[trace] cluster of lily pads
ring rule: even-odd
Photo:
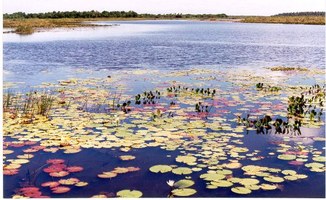
[[[47,114],[35,113],[30,123],[23,122],[22,116],[12,117],[10,109],[4,110],[4,138],[10,138],[10,142],[4,141],[4,174],[14,176],[20,173],[20,167],[27,164],[37,151],[46,155],[59,153],[70,154],[77,154],[88,149],[114,149],[128,154],[119,156],[120,162],[130,163],[129,167],[111,166],[93,178],[102,181],[115,181],[115,177],[128,173],[139,173],[140,168],[132,164],[136,156],[133,150],[149,148],[160,148],[167,153],[174,152],[178,154],[174,159],[175,163],[162,163],[151,166],[148,170],[158,176],[163,173],[169,177],[178,177],[177,181],[168,183],[171,189],[169,196],[190,196],[201,193],[194,187],[204,181],[208,190],[220,190],[227,189],[231,192],[243,195],[253,193],[257,190],[263,191],[276,190],[291,181],[304,180],[309,176],[300,169],[296,171],[288,168],[294,165],[299,166],[314,173],[325,173],[325,157],[320,149],[296,141],[291,137],[282,137],[280,142],[273,143],[271,151],[266,155],[261,150],[250,148],[245,141],[246,131],[255,130],[268,127],[276,131],[280,128],[282,133],[286,126],[311,127],[319,128],[325,125],[323,121],[311,121],[303,119],[300,125],[294,121],[287,124],[279,120],[288,116],[287,109],[289,96],[297,96],[303,90],[296,87],[290,90],[282,90],[283,96],[268,96],[252,91],[252,84],[260,79],[244,73],[242,77],[236,76],[232,72],[224,73],[201,70],[179,71],[166,75],[175,78],[188,76],[190,71],[198,82],[190,83],[179,82],[180,87],[175,87],[176,81],[167,86],[168,90],[159,88],[166,88],[166,83],[155,82],[151,91],[132,96],[132,89],[123,84],[123,77],[105,78],[76,79],[61,81],[57,84],[47,84],[46,87],[52,88],[53,101]],[[83,168],[79,166],[68,166],[59,160],[50,160],[42,171],[57,180],[46,182],[42,186],[55,194],[68,192],[75,187],[87,186],[86,182],[73,177],[63,178],[69,174],[78,172],[82,173]],[[92,197],[141,197],[145,191],[126,189],[112,193],[98,193]],[[234,84],[220,86],[217,82],[213,90],[204,80],[214,72],[227,80],[234,80]],[[17,148],[23,148],[23,154],[14,159],[10,157]],[[42,196],[39,185],[29,185],[38,196]],[[313,142],[323,142],[324,138],[317,136],[309,136]],[[271,166],[263,166],[258,163],[262,160],[270,160]],[[273,163],[276,159],[282,162],[282,167],[273,167]],[[21,190],[15,195],[33,197],[24,194],[25,190]],[[301,136],[308,138],[303,131]],[[241,118],[243,112],[247,117]],[[324,107],[319,104],[318,109]],[[239,116],[234,120],[234,115]]]

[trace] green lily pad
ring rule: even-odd
[[[293,181],[298,180],[298,177],[297,176],[289,175],[288,176],[284,176],[285,181],[286,180]]]
[[[322,172],[326,171],[322,168],[318,168],[312,167],[314,168],[310,168],[310,171],[315,172]]]
[[[229,175],[233,173],[231,170],[224,169],[222,170],[217,170],[216,173],[218,174]]]
[[[296,174],[297,174],[297,172],[293,170],[284,170],[283,169],[282,174],[287,175],[291,175],[292,176]]]
[[[269,184],[263,184],[259,187],[261,187],[261,189],[266,190],[273,190],[277,189],[277,186]]]
[[[326,157],[324,156],[320,156],[316,157],[314,157],[311,159],[317,162],[320,162],[325,163],[326,161]]]
[[[295,174],[297,175],[293,175],[295,176],[299,179],[304,179],[308,177],[307,175],[303,174]]]
[[[185,175],[193,173],[191,172],[193,171],[189,168],[185,167],[178,167],[180,168],[176,168],[172,170],[172,173],[180,175]]]
[[[320,168],[324,167],[324,164],[313,162],[314,163],[309,163],[305,164],[306,167],[313,168]]]
[[[142,196],[143,195],[141,191],[135,190],[131,190],[125,189],[127,190],[122,190],[118,192],[117,191],[117,195],[118,197],[127,198],[138,198]]]
[[[243,178],[245,179],[240,179],[242,180],[238,183],[245,186],[248,185],[255,185],[259,183],[259,180],[250,178]]]
[[[187,164],[191,163],[195,163],[197,159],[196,157],[192,156],[178,156],[176,159],[177,162],[185,163]]]
[[[233,177],[231,178],[230,178],[227,180],[233,183],[239,183],[241,180],[241,178]]]
[[[206,186],[207,189],[217,189],[219,187],[215,185],[210,185],[212,184]]]
[[[196,193],[197,191],[193,189],[189,188],[185,188],[181,189],[176,189],[172,190],[172,194],[176,196],[181,196],[183,197],[190,196]]]
[[[231,191],[238,194],[250,194],[251,192],[251,190],[247,188],[243,187],[233,187],[235,188],[231,188]]]
[[[206,173],[201,175],[200,174],[200,178],[205,179],[203,180],[209,181],[220,180],[225,178],[225,175],[221,174],[216,174]]]
[[[281,177],[271,176],[267,176],[269,177],[264,177],[264,181],[265,180],[269,182],[276,183],[280,183],[284,181],[285,180]]]
[[[154,165],[156,166],[152,166],[149,170],[154,173],[160,173],[158,172],[163,173],[164,173],[172,171],[172,167],[171,167],[167,165]]]
[[[193,170],[191,171],[193,171],[197,172],[202,170],[202,168],[196,167],[191,169]]]
[[[251,190],[259,190],[260,188],[260,186],[258,185],[245,185],[245,187]]]
[[[278,157],[278,159],[285,160],[295,160],[296,158],[296,156],[295,155],[287,154],[280,154]]]
[[[212,182],[211,181],[211,185],[215,185],[219,187],[230,187],[234,184],[232,182],[225,180],[216,180]]]
[[[268,171],[272,173],[277,173],[283,171],[281,169],[275,168],[268,168]]]
[[[190,180],[188,180],[182,179],[184,180],[180,180],[175,183],[174,184],[175,187],[180,188],[186,188],[191,186],[194,185],[194,181]]]

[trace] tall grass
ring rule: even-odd
[[[27,35],[35,33],[34,32],[34,28],[30,26],[18,26],[15,31],[15,33],[23,35]]]
[[[9,111],[10,107],[13,105],[14,95],[9,89],[6,94],[3,95],[3,110],[5,111]]]
[[[39,99],[38,97],[38,104],[37,102],[38,110],[38,114],[40,114],[44,116],[47,116],[49,112],[50,111],[52,106],[55,99],[53,96],[47,94],[43,94]]]
[[[50,112],[55,101],[55,97],[52,95],[44,93],[40,93],[33,91],[29,92],[24,95],[19,95],[21,94],[10,92],[12,91],[7,91],[7,93],[3,95],[3,109],[5,113],[15,114],[10,116],[13,118],[19,117],[31,119],[36,115],[42,115],[48,117],[49,113]]]
[[[325,25],[325,17],[321,16],[274,16],[268,17],[258,16],[255,16],[251,17],[246,17],[240,22],[249,23],[272,23],[291,24],[310,24],[321,25]]]

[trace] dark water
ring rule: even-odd
[[[118,69],[169,69],[176,70],[181,69],[213,67],[239,68],[244,67],[258,68],[277,65],[313,67],[314,68],[325,68],[325,37],[324,26],[297,25],[223,23],[207,22],[173,21],[139,21],[135,22],[110,22],[121,26],[68,30],[58,30],[36,33],[30,36],[19,36],[12,34],[4,34],[4,82],[23,82],[27,85],[38,84],[45,81],[49,82],[73,76],[103,76],[102,71],[119,73]],[[76,154],[64,154],[60,151],[54,154],[39,152],[35,153],[29,164],[23,165],[18,175],[4,177],[4,197],[11,197],[28,171],[42,166],[50,158],[63,158],[72,165],[79,165],[84,167],[84,171],[73,176],[89,183],[85,188],[74,188],[68,193],[60,195],[52,194],[48,188],[42,188],[42,194],[54,197],[87,197],[104,192],[116,192],[123,189],[136,189],[142,191],[145,197],[166,197],[170,192],[165,182],[170,179],[179,181],[182,177],[171,173],[163,174],[155,174],[148,171],[150,167],[157,164],[180,164],[175,161],[175,157],[179,155],[179,151],[166,151],[156,147],[141,149],[134,149],[127,153],[137,157],[130,163],[119,160],[119,156],[124,154],[117,149],[84,149]],[[302,166],[284,166],[285,161],[281,161],[275,157],[268,158],[268,152],[276,150],[276,146],[269,142],[283,139],[272,135],[258,135],[253,131],[243,138],[244,145],[251,150],[260,150],[267,158],[253,163],[259,165],[294,170],[308,175],[307,179],[284,183],[284,191],[279,190],[271,191],[255,191],[244,197],[325,197],[325,173],[317,173],[311,172]],[[231,192],[230,188],[220,188],[216,190],[206,189],[206,183],[198,177],[205,171],[191,173],[192,180],[196,182],[194,187],[198,192],[192,197],[242,197]],[[120,175],[111,180],[94,178],[100,173],[117,166],[137,166],[142,167],[140,171]],[[41,172],[36,181],[37,186],[46,181],[51,181],[48,175]],[[307,135],[313,132],[313,136],[322,136],[325,131],[323,127],[313,131],[306,130]],[[73,69],[90,69],[94,74],[78,74]],[[7,156],[8,160],[22,153],[22,149],[12,148],[16,152]],[[314,142],[314,148],[320,150],[325,146],[324,142]],[[146,83],[132,86],[142,90]],[[234,170],[234,175],[241,176],[242,170]],[[248,161],[242,161],[242,165],[254,164]]]
[[[173,69],[183,69],[196,66],[203,66],[260,67],[280,65],[325,68],[325,35],[324,26],[298,25],[264,24],[223,23],[209,22],[170,21],[138,21],[134,22],[109,22],[121,25],[112,27],[69,30],[58,30],[36,33],[30,36],[18,36],[14,34],[4,34],[4,59],[5,81],[22,81],[29,82],[35,79],[33,75],[42,73],[41,80],[48,80],[54,76],[45,74],[53,71],[63,77],[67,74],[61,71],[79,68],[84,68],[94,70],[107,69],[111,70],[140,68]]]

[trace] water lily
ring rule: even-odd
[[[171,187],[173,187],[175,182],[174,180],[168,180],[166,183]]]

